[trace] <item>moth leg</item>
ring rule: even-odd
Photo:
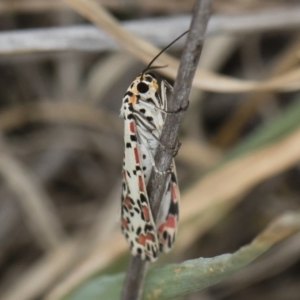
[[[151,108],[153,108],[162,112],[166,114],[176,114],[187,110],[189,106],[189,99],[187,102],[184,106],[178,107],[180,108],[174,111],[169,111],[154,105],[145,101],[141,100],[138,101],[143,102],[143,104]]]
[[[183,111],[187,111],[188,108],[190,103],[189,98],[185,103],[184,105],[179,108],[179,112]]]
[[[180,143],[178,139],[176,140],[176,144],[173,150],[172,154],[173,158],[176,156],[177,156],[179,150],[182,144]]]
[[[147,137],[143,132],[137,132],[137,137],[140,145],[144,145],[147,144],[147,148],[151,151],[148,151],[148,156],[152,167],[156,173],[163,174],[169,174],[170,170],[171,172],[171,167],[166,171],[161,171],[156,167],[154,155],[155,155],[154,150]]]
[[[164,109],[157,106],[151,103],[149,103],[146,101],[139,99],[139,102],[142,102],[144,105],[157,110],[167,114],[168,112]]]
[[[173,157],[177,156],[179,150],[181,146],[181,144],[177,138],[176,143],[174,147],[169,147],[165,145],[154,135],[153,136],[162,147],[173,155],[171,156]]]
[[[172,115],[173,114],[177,114],[181,112],[187,111],[187,110],[189,106],[190,102],[188,99],[183,106],[180,106],[177,110],[173,111],[161,110],[166,114]]]
[[[177,155],[181,145],[181,143],[177,140],[174,148],[171,148],[163,144],[157,136],[153,133],[153,131],[157,130],[152,127],[151,129],[151,126],[152,124],[147,121],[142,114],[136,113],[135,111],[134,116],[136,116],[136,120],[148,133],[152,135],[152,136],[163,148],[172,153],[173,158],[174,157]]]
[[[168,81],[164,80],[162,80],[162,81],[161,88],[163,88],[163,84],[172,94],[174,89],[173,86],[168,83]]]
[[[162,98],[162,102],[167,104],[167,96],[165,90],[168,89],[172,94],[174,90],[174,89],[167,81],[163,80],[161,85],[161,89],[162,93],[161,94]],[[165,109],[161,111],[163,111],[166,114],[176,114],[187,110],[189,106],[189,100],[183,105],[185,106],[178,107],[180,108],[174,111],[168,111],[166,108],[166,106],[164,107]]]
[[[169,170],[164,171],[160,171],[157,167],[155,163],[154,157],[153,156],[151,152],[150,154],[150,158],[152,166],[155,172],[160,174],[162,175],[171,174],[172,170],[172,163],[170,166],[168,169]]]
[[[181,144],[177,138],[176,142],[175,147],[169,147],[163,144],[160,140],[156,135],[154,135],[152,131],[148,131],[148,133],[150,133],[155,140],[166,150],[172,154],[172,158],[173,157],[177,156],[179,150],[181,146]],[[147,131],[147,128],[146,129]]]

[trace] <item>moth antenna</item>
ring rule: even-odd
[[[168,67],[168,65],[165,65],[161,66],[155,66],[147,68],[146,71],[157,69],[164,68]]]
[[[156,59],[164,52],[168,49],[177,41],[182,37],[190,31],[188,30],[187,30],[174,40],[168,45],[159,52],[150,62],[147,67],[143,70],[142,75],[143,77],[143,74],[147,71],[151,69],[161,68],[166,67],[166,66],[153,67],[151,68],[151,66]]]

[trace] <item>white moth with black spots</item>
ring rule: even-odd
[[[160,251],[168,252],[174,243],[178,226],[179,214],[179,192],[175,164],[173,160],[158,215],[155,223],[151,210],[147,190],[147,186],[153,168],[157,171],[155,165],[154,159],[161,135],[167,112],[167,97],[166,93],[168,88],[172,93],[172,88],[166,81],[162,80],[160,86],[155,75],[149,72],[151,65],[158,56],[182,36],[187,32],[185,32],[157,55],[150,63],[146,69],[132,82],[124,96],[121,111],[121,115],[124,119],[124,139],[125,145],[123,165],[123,179],[121,209],[121,228],[131,250],[132,255],[138,256],[143,260],[147,260],[152,262],[156,260]]]

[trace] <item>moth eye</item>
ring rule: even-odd
[[[142,93],[146,93],[149,89],[149,87],[146,83],[142,82],[139,82],[137,86],[137,88],[138,92]]]

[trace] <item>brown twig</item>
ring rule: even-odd
[[[174,86],[174,92],[171,97],[170,102],[170,111],[174,111],[183,107],[187,107],[188,103],[188,98],[201,52],[205,33],[210,13],[211,0],[196,0],[193,12],[193,16],[189,34],[186,42],[176,80]],[[162,171],[167,171],[170,165],[172,158],[172,153],[166,149],[174,149],[176,145],[179,126],[182,119],[184,111],[177,114],[172,114],[167,116],[165,125],[162,134],[161,141],[166,147],[159,146],[155,160],[157,168]],[[132,300],[139,299],[141,294],[143,279],[146,269],[147,263],[133,256],[130,260],[124,283],[121,300]],[[167,178],[167,172],[161,173],[153,172],[148,185],[148,193],[154,219],[156,219]]]

